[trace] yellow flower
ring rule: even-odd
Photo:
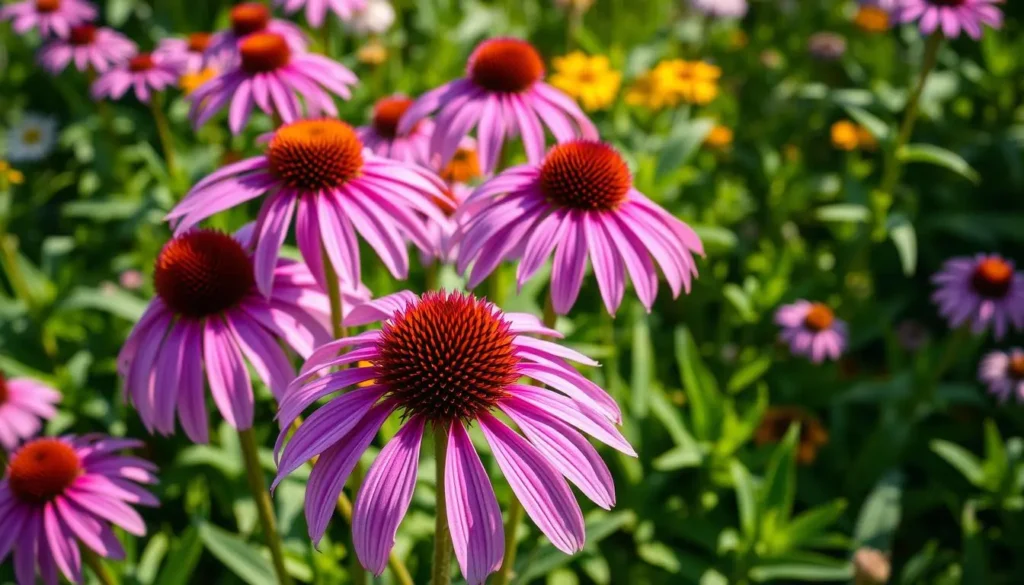
[[[686,61],[679,59],[673,59],[659,63],[652,72],[655,77],[663,78],[675,96],[675,100],[698,105],[706,105],[715,99],[719,94],[718,81],[721,75],[721,68],[702,61]]]
[[[852,122],[848,120],[842,120],[833,124],[831,128],[831,140],[834,147],[840,150],[849,151],[855,150],[858,146],[858,135],[857,126]]]
[[[9,163],[8,162],[4,160],[0,160],[0,173],[4,173],[5,172],[11,168]]]
[[[362,45],[358,50],[356,56],[358,61],[366,65],[374,66],[378,66],[384,63],[388,57],[388,48],[377,39],[373,39]]]
[[[443,180],[448,183],[467,183],[481,176],[478,155],[474,149],[459,147],[449,163],[441,172],[440,175]]]
[[[13,169],[7,171],[7,179],[11,184],[18,185],[24,183],[25,178],[24,174],[20,171]]]
[[[732,143],[734,135],[732,130],[728,127],[723,125],[715,125],[705,138],[704,143],[708,147],[719,150],[724,149]]]
[[[864,150],[874,151],[878,145],[877,139],[865,128],[861,126],[857,126],[857,138],[859,147]]]
[[[24,183],[25,178],[24,174],[20,171],[12,167],[7,160],[0,160],[0,186],[5,187],[8,185],[19,185]]]
[[[871,33],[878,33],[887,31],[889,27],[889,13],[878,6],[864,5],[860,8],[854,19],[854,23],[862,30]]]
[[[678,102],[678,98],[672,91],[667,78],[655,75],[653,71],[644,74],[637,78],[626,92],[625,99],[627,104],[654,110],[659,110],[668,106],[675,106]]]
[[[179,85],[185,95],[189,95],[201,86],[212,79],[217,76],[218,72],[214,67],[207,67],[198,72],[192,73],[186,73],[179,78]]]
[[[584,109],[590,111],[608,108],[615,100],[621,84],[621,73],[612,69],[609,59],[603,55],[588,56],[578,50],[565,56],[553,58],[554,73],[550,79],[550,84],[561,90],[581,103]]]

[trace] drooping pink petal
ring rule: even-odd
[[[455,421],[450,428],[445,467],[445,495],[447,503],[447,518],[454,550],[462,572],[469,585],[479,585],[485,582],[488,575],[499,568],[503,557],[504,537],[501,512],[489,478],[468,434],[460,421]]]

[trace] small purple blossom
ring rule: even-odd
[[[366,0],[274,0],[274,4],[282,7],[287,14],[293,14],[305,7],[305,14],[306,20],[312,28],[319,29],[325,24],[328,11],[335,13],[341,21],[350,21],[357,12],[366,6]]]
[[[0,449],[11,451],[22,441],[36,435],[42,427],[42,420],[53,418],[57,412],[55,406],[61,399],[61,394],[55,390],[36,380],[21,377],[8,379],[0,371]]]
[[[841,357],[847,342],[847,323],[835,317],[834,313],[826,304],[800,300],[791,304],[780,307],[775,316],[775,322],[782,328],[780,339],[789,345],[793,354],[808,357],[813,363],[820,363],[828,359],[835,360]]]
[[[209,48],[212,44],[213,36],[209,33],[198,32],[189,34],[186,38],[168,38],[161,40],[153,54],[158,57],[176,65],[182,74],[196,74],[208,67],[212,67],[218,72],[228,68],[230,60],[222,57],[218,59],[216,55],[210,55]]]
[[[690,0],[690,4],[694,10],[711,17],[730,19],[739,19],[744,17],[748,10],[748,5],[746,0]]]
[[[935,274],[931,280],[939,287],[932,297],[939,307],[939,311],[949,322],[950,328],[956,328],[967,323],[975,334],[982,334],[991,324],[996,339],[1001,339],[1012,325],[1017,330],[1024,329],[1024,274],[1015,271],[1013,262],[995,254],[980,254],[974,257],[958,257],[948,260],[941,271]]]
[[[248,2],[234,6],[230,13],[230,28],[213,34],[206,52],[208,62],[221,64],[225,67],[236,65],[240,57],[239,50],[240,42],[254,34],[261,33],[271,33],[279,35],[284,39],[292,52],[301,53],[308,49],[308,38],[297,25],[286,20],[273,19],[268,7],[260,2]]]
[[[91,93],[94,100],[105,98],[116,100],[121,99],[131,88],[139,102],[148,103],[153,92],[161,92],[177,83],[180,72],[175,64],[149,53],[141,53],[102,74],[92,85]]]
[[[72,27],[67,38],[56,38],[46,43],[39,51],[38,58],[40,64],[52,74],[57,75],[72,63],[80,73],[91,69],[97,73],[103,73],[114,66],[128,61],[137,51],[136,45],[125,36],[112,29],[104,27],[97,27],[91,24],[83,24]]]
[[[70,35],[72,27],[95,20],[98,13],[92,4],[84,0],[25,0],[0,7],[0,21],[11,21],[13,31],[20,35],[37,28],[43,37],[54,37],[65,38]]]
[[[398,161],[415,163],[425,167],[430,167],[430,140],[434,130],[433,122],[428,119],[422,120],[405,133],[399,133],[398,127],[401,117],[413,103],[413,99],[400,95],[395,95],[379,99],[374,106],[372,118],[369,125],[357,128],[357,132],[365,147],[379,156],[391,158]]]
[[[987,354],[980,363],[978,374],[979,381],[987,385],[989,392],[997,396],[1001,401],[1005,401],[1011,397],[1015,397],[1019,401],[1024,401],[1024,351],[1020,348],[1012,348],[1007,351],[994,351]]]

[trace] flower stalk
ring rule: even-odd
[[[118,581],[115,579],[110,571],[94,551],[87,546],[80,546],[83,563],[90,568],[101,585],[118,585]]]
[[[150,107],[154,120],[164,156],[168,174],[172,180],[176,180],[177,176],[177,166],[172,135],[170,129],[169,123],[163,108],[163,97],[161,93],[155,93],[150,101]]]
[[[249,486],[254,499],[266,542],[270,550],[274,569],[280,585],[291,585],[292,581],[286,570],[282,540],[277,530],[275,513],[259,461],[257,443],[253,429],[239,430],[239,437],[245,465]]]
[[[436,474],[436,508],[433,571],[431,585],[450,585],[450,567],[452,551],[452,543],[448,525],[445,489],[445,477],[446,455],[448,440],[447,429],[441,425],[436,425],[434,429],[434,439]]]

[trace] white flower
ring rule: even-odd
[[[7,159],[12,162],[32,162],[41,160],[47,157],[55,145],[57,129],[57,121],[49,116],[27,113],[19,122],[7,131]]]
[[[691,0],[691,6],[698,11],[708,16],[723,18],[730,19],[728,18],[737,19],[742,18],[747,14],[748,6],[746,0]]]
[[[396,15],[394,8],[388,0],[368,0],[364,8],[355,12],[351,21],[346,24],[353,32],[360,34],[383,34],[393,25]]]

